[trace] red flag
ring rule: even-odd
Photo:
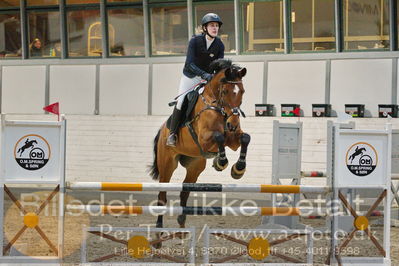
[[[293,112],[295,115],[299,117],[300,115],[300,108],[298,107],[294,109]]]
[[[54,103],[44,107],[43,110],[48,112],[50,113],[57,114],[58,116],[58,121],[59,119],[59,102],[55,102],[57,103]]]

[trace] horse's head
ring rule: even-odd
[[[219,107],[221,107],[226,114],[227,117],[226,122],[226,126],[229,131],[235,131],[239,126],[240,121],[239,118],[240,113],[244,115],[240,108],[245,90],[242,83],[242,79],[246,74],[246,68],[240,68],[239,66],[235,65],[229,60],[219,59],[211,63],[211,70],[216,73],[210,84],[214,97]]]

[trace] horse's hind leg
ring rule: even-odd
[[[247,149],[250,142],[250,135],[246,133],[242,133],[240,137],[241,150],[240,151],[240,156],[237,162],[232,166],[231,171],[231,176],[235,179],[239,179],[244,175],[246,168],[246,161]]]
[[[164,152],[160,151],[158,155],[158,160],[159,178],[159,182],[162,183],[169,183],[170,180],[174,171],[177,167],[178,164],[177,159],[175,154],[171,154],[166,151]],[[165,206],[167,202],[166,191],[160,191],[158,195],[158,200],[157,205],[160,206]],[[157,219],[156,226],[158,228],[163,228],[163,215],[159,215]],[[162,242],[158,242],[160,243],[154,245],[155,248],[159,248],[162,246]],[[162,236],[158,233],[156,234],[158,239]]]
[[[185,163],[182,162],[182,164],[186,169],[187,171],[186,176],[183,182],[184,183],[196,183],[199,176],[204,170],[206,166],[206,159],[201,157],[202,158],[190,158],[190,160]],[[182,191],[180,194],[180,206],[185,207],[187,206],[187,202],[190,194],[190,191]],[[184,214],[178,216],[177,220],[180,226],[180,228],[185,228],[186,215]]]

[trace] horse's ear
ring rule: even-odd
[[[227,68],[225,71],[225,76],[226,80],[233,80],[233,74],[231,68]]]
[[[239,71],[239,75],[242,79],[246,74],[247,72],[246,68],[244,68]]]

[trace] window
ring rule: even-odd
[[[223,42],[225,46],[225,53],[235,53],[235,27],[234,16],[231,14],[234,14],[234,5],[233,1],[228,3],[216,3],[211,5],[209,4],[195,4],[195,19],[196,33],[201,32],[201,20],[204,15],[210,12],[218,14],[222,18],[223,24],[219,32],[219,36]]]
[[[283,12],[283,1],[268,1],[266,2],[245,2],[242,4],[243,24],[243,34],[244,40],[243,47],[243,51],[248,52],[283,52],[284,50]]]
[[[144,1],[140,0],[107,0],[107,3],[119,2],[122,3],[141,3]]]
[[[100,2],[100,0],[66,0],[66,4],[68,5],[73,4],[99,4]]]
[[[68,11],[67,15],[68,35],[68,49],[69,47],[68,56],[73,57],[92,56],[97,57],[102,55],[102,30],[100,16],[100,9],[86,9],[84,10]]]
[[[397,21],[395,26],[395,22],[394,24],[393,22],[394,26],[398,27],[396,28],[397,38],[397,49],[399,49],[399,0],[396,0],[396,14],[397,18],[396,16]]]
[[[8,11],[7,14],[0,14],[0,58],[15,57],[21,57],[21,31],[20,16],[18,12],[12,12]]]
[[[59,0],[27,0],[27,6],[44,6],[53,5],[57,5],[59,4]]]
[[[144,44],[144,27],[143,23],[144,21],[142,8],[127,8],[123,9],[109,9],[108,12],[109,51],[110,56],[144,56],[145,51]]]
[[[29,57],[61,57],[60,29],[60,25],[59,23],[60,19],[58,11],[43,12],[35,11],[28,11],[28,19],[29,47]]]
[[[151,41],[152,55],[183,55],[186,53],[188,42],[188,29],[187,10],[186,6],[169,6],[165,7],[152,7],[150,12],[151,14]]]
[[[334,0],[292,0],[291,5],[291,23],[292,45],[292,50],[296,51],[335,50],[335,19]]]
[[[0,0],[0,7],[19,7],[20,5],[20,1],[18,0]]]
[[[344,50],[351,50],[376,49],[389,49],[389,15],[388,0],[369,0],[365,1],[355,0],[344,0],[343,16],[344,18]]]

